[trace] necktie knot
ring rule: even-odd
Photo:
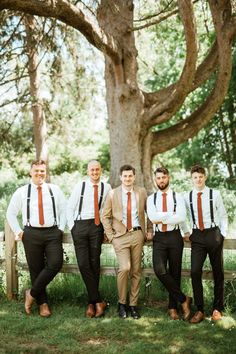
[[[197,194],[199,199],[203,193],[202,192],[198,192]]]

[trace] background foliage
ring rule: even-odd
[[[110,167],[109,141],[105,100],[104,76],[104,62],[101,54],[95,49],[76,31],[49,19],[41,19],[37,17],[36,21],[38,41],[39,68],[41,73],[41,91],[47,123],[47,143],[49,150],[49,159],[52,181],[61,185],[68,196],[74,182],[86,173],[86,163],[93,158],[99,158],[107,177]],[[36,156],[33,138],[33,126],[27,69],[27,61],[26,40],[23,16],[15,13],[0,12],[1,39],[0,58],[2,64],[0,68],[0,170],[0,220],[2,228],[7,204],[10,196],[17,186],[28,180],[29,162]],[[229,91],[221,108],[205,129],[201,130],[197,136],[176,148],[156,157],[153,169],[159,164],[167,165],[172,174],[172,180],[176,188],[182,191],[190,188],[188,171],[193,164],[200,163],[206,167],[208,172],[208,184],[212,187],[221,188],[232,224],[235,215],[236,161],[236,48],[234,43],[233,52],[233,69]],[[175,82],[184,64],[185,56],[185,46],[181,22],[178,17],[171,17],[155,26],[148,27],[135,33],[139,58],[139,82],[147,92],[155,90]],[[195,5],[197,15],[199,44],[199,63],[206,54],[207,49],[214,40],[213,28],[206,1],[198,1]],[[176,121],[181,120],[198,106],[205,98],[214,83],[214,76],[210,81],[192,93],[179,111],[172,119]],[[139,19],[140,14],[149,16],[156,4],[150,0],[136,2],[135,15]]]

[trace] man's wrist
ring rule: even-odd
[[[23,231],[21,229],[21,231],[15,234],[15,240],[22,240],[23,235]]]

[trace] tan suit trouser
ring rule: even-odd
[[[136,231],[127,233],[124,235],[113,239],[112,241],[118,261],[119,269],[118,268],[117,282],[119,301],[119,303],[126,304],[129,276],[130,278],[130,291],[129,306],[135,306],[137,305],[140,287],[141,273],[141,265],[142,251],[144,242],[144,238],[143,234],[141,230]]]

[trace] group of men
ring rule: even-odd
[[[206,174],[203,167],[195,166],[190,170],[194,187],[192,191],[183,196],[170,188],[170,175],[166,168],[160,167],[155,170],[155,180],[158,191],[148,197],[145,189],[135,185],[135,169],[130,165],[123,165],[120,169],[121,185],[114,189],[107,183],[101,181],[102,168],[99,162],[94,160],[89,163],[87,168],[88,178],[78,183],[72,192],[67,203],[62,192],[58,186],[46,182],[46,165],[44,161],[38,160],[32,163],[30,172],[31,178],[30,183],[17,189],[13,195],[7,210],[7,219],[17,239],[22,240],[30,273],[32,288],[25,291],[25,312],[31,315],[33,302],[38,303],[40,316],[48,317],[52,314],[48,304],[46,288],[61,268],[63,260],[62,237],[66,222],[72,235],[78,266],[88,294],[88,303],[85,316],[98,318],[104,315],[107,303],[102,299],[99,289],[101,247],[105,236],[113,245],[118,262],[117,286],[118,290],[118,315],[123,319],[130,316],[135,319],[139,319],[138,301],[141,277],[141,262],[144,240],[153,240],[153,267],[156,275],[169,293],[168,313],[171,319],[177,321],[180,317],[178,309],[179,303],[182,310],[182,318],[193,323],[200,323],[205,318],[203,297],[202,270],[207,254],[209,256],[214,278],[214,297],[212,313],[212,320],[218,320],[222,317],[224,284],[223,257],[223,241],[227,231],[227,215],[219,191],[206,187]],[[191,305],[192,299],[181,291],[181,271],[184,239],[191,242],[191,274],[194,300],[197,310],[191,319]],[[191,232],[186,220],[187,209],[193,226]],[[18,221],[18,215],[21,211],[23,230]]]

